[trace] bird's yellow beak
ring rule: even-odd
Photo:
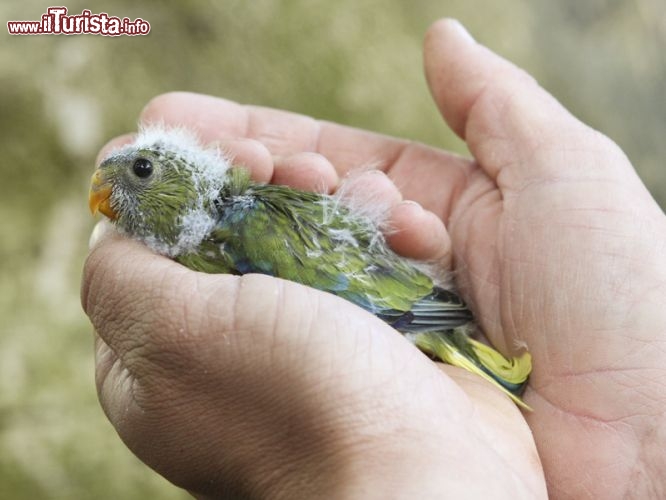
[[[110,219],[113,220],[117,219],[117,214],[112,208],[110,202],[110,197],[112,193],[112,187],[108,180],[100,169],[97,169],[92,176],[89,194],[89,207],[93,215],[100,212]]]

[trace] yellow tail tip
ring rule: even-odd
[[[526,381],[532,369],[531,355],[526,351],[517,357],[507,358],[491,347],[468,337],[464,338],[477,358],[478,362],[472,359],[457,347],[446,340],[443,333],[420,334],[415,340],[418,347],[425,352],[436,356],[443,361],[454,366],[458,366],[478,375],[490,382],[508,396],[520,407],[531,412],[532,408],[528,405],[516,394],[496,379],[500,379],[509,386],[515,386],[517,392]]]

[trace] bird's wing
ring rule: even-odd
[[[215,248],[223,248],[228,261],[236,274],[262,273],[294,281],[338,295],[376,314],[398,318],[411,309],[413,305],[433,291],[432,280],[409,262],[389,249],[379,231],[328,196],[295,190],[283,186],[247,184],[245,189],[230,189],[219,203],[219,222],[209,237]],[[433,314],[426,301],[419,309],[418,317]]]

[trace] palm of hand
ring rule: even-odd
[[[587,180],[538,174],[525,182],[506,181],[500,190],[492,180],[476,172],[452,212],[450,226],[459,282],[475,307],[478,321],[491,341],[511,352],[517,342],[529,346],[535,365],[525,399],[536,410],[527,417],[548,476],[559,478],[548,485],[551,494],[575,495],[604,496],[636,486],[631,477],[648,476],[652,465],[639,456],[646,436],[636,435],[636,429],[654,429],[650,419],[658,410],[666,394],[657,376],[659,363],[650,353],[658,339],[659,332],[641,328],[641,318],[650,317],[658,311],[658,299],[650,296],[646,305],[635,301],[644,294],[645,274],[660,266],[655,262],[640,262],[640,256],[652,253],[646,232],[639,227],[654,227],[661,216],[646,193],[644,207],[636,206],[634,192],[641,189],[622,154],[607,155],[608,164],[592,173],[582,151],[579,158],[571,155],[569,168],[588,169]],[[514,167],[540,171],[540,162],[551,162],[558,153],[530,157],[531,163]],[[599,464],[586,469],[571,467],[571,462]],[[607,456],[615,456],[612,472],[606,465]],[[608,171],[624,165],[626,176]],[[590,144],[601,143],[600,137],[590,137]],[[617,151],[609,142],[604,149]],[[652,282],[658,287],[659,277]]]
[[[659,314],[663,276],[650,276],[654,290],[644,291],[647,275],[660,267],[658,248],[664,248],[664,239],[646,228],[663,228],[663,215],[614,143],[581,126],[573,142],[548,145],[508,144],[509,138],[481,151],[476,161],[489,160],[482,166],[441,155],[439,172],[429,167],[433,155],[410,155],[414,173],[424,164],[431,175],[409,184],[415,198],[448,221],[458,284],[473,307],[477,320],[492,343],[509,354],[526,345],[533,355],[534,369],[525,399],[536,411],[526,415],[547,473],[551,494],[604,497],[636,487],[636,477],[649,492],[650,475],[655,473],[656,444],[648,441],[655,437],[654,416],[662,412],[666,394],[661,379],[663,356],[653,351],[661,332],[643,328],[642,322]],[[480,98],[475,111],[487,129],[490,120],[498,133],[511,118],[510,114],[492,116]],[[521,159],[502,157],[502,150],[519,153],[521,146],[530,153]],[[571,467],[571,463],[598,463],[598,468]],[[446,184],[455,196],[441,198],[442,186]],[[613,469],[606,468],[609,456],[615,456]],[[440,193],[439,204],[428,203]],[[455,165],[456,175],[444,169]],[[395,176],[397,186],[403,180]]]

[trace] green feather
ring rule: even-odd
[[[353,302],[367,304],[368,309],[408,311],[416,301],[430,293],[434,286],[432,280],[408,261],[389,250],[380,232],[366,219],[355,217],[348,208],[332,197],[281,186],[250,183],[242,169],[233,168],[230,172],[230,185],[222,191],[218,208],[222,217],[207,239],[224,243],[224,250],[238,262],[238,270],[241,274],[249,266],[254,271],[281,277],[334,293]]]

